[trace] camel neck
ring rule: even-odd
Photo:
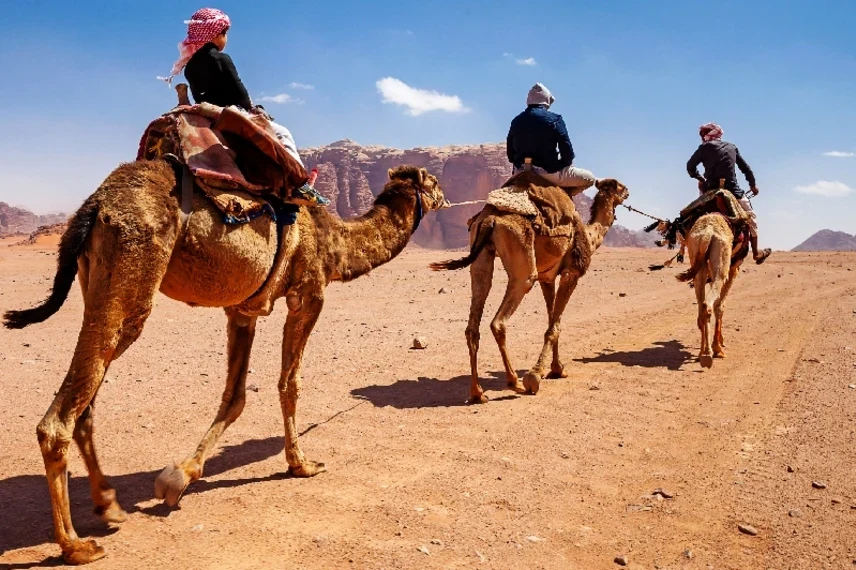
[[[587,235],[593,251],[598,249],[602,244],[606,235],[615,221],[615,212],[612,202],[605,196],[599,193],[595,198],[592,208],[591,218],[589,223],[586,227]]]
[[[366,274],[375,268],[388,262],[399,254],[408,243],[416,224],[417,204],[412,190],[406,189],[379,196],[372,208],[365,214],[352,220],[336,220],[331,217],[330,232],[319,232],[318,239],[319,254],[324,250],[325,268],[328,282],[337,281],[346,282]]]

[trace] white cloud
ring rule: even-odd
[[[297,82],[293,82],[289,84],[289,88],[294,89],[310,90],[314,90],[316,88],[312,85]]]
[[[296,103],[301,103],[300,99],[297,99],[286,93],[276,94],[278,95],[268,96],[263,96],[258,99],[262,102],[267,102],[279,104]]]
[[[833,151],[823,153],[823,155],[828,157],[847,158],[856,157],[856,153],[852,152]]]
[[[819,181],[812,184],[803,186],[797,186],[794,190],[799,193],[812,195],[816,195],[828,197],[842,197],[847,196],[853,193],[854,189],[839,181]]]
[[[407,107],[406,114],[413,116],[417,116],[427,112],[440,111],[461,113],[468,111],[458,96],[447,95],[432,91],[411,87],[397,78],[387,77],[377,81],[376,86],[379,92],[383,97],[383,103],[390,103]]]
[[[530,57],[529,58],[521,59],[517,59],[515,60],[518,65],[529,66],[536,66],[537,64],[536,60],[534,58]]]

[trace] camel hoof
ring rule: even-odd
[[[291,475],[295,477],[305,478],[312,477],[328,470],[323,463],[311,461],[305,461],[302,465],[295,467],[290,465],[288,472]]]
[[[108,524],[117,524],[126,522],[128,516],[126,512],[122,509],[118,503],[115,501],[106,507],[95,507],[95,514]]]
[[[527,392],[526,388],[519,380],[515,383],[509,384],[506,386],[511,390],[518,394],[523,394]]]
[[[720,350],[718,351],[714,351],[714,358],[723,359],[727,358],[727,357],[724,351]]]
[[[699,355],[699,361],[702,367],[707,368],[712,368],[713,362],[713,358],[710,354]]]
[[[548,379],[563,379],[568,377],[568,373],[566,371],[563,365],[560,371],[553,370],[545,377]]]
[[[472,395],[467,401],[467,404],[484,404],[489,401],[488,397],[484,394]]]
[[[189,476],[179,466],[175,465],[166,467],[157,477],[155,483],[155,497],[165,502],[169,507],[173,507],[177,506],[182,495],[191,481]]]
[[[71,551],[63,552],[63,558],[66,563],[70,565],[78,565],[87,564],[103,558],[106,554],[104,548],[100,546],[93,540],[78,540],[72,543]]]
[[[523,379],[523,384],[526,390],[526,393],[534,395],[538,393],[540,386],[541,376],[532,372],[528,372]]]

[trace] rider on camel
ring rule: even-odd
[[[740,169],[749,184],[752,195],[756,196],[759,192],[754,175],[750,167],[740,154],[736,146],[732,143],[722,140],[723,129],[715,123],[707,123],[698,128],[702,142],[687,163],[687,171],[690,177],[697,180],[700,193],[722,188],[732,193],[746,213],[753,258],[757,264],[763,263],[771,254],[770,248],[758,251],[758,228],[755,214],[744,190],[740,188],[736,175],[735,166]],[[702,177],[698,171],[700,163],[704,166],[705,173]],[[681,226],[678,219],[671,226],[675,228]],[[674,242],[674,238],[668,241]]]
[[[536,83],[528,93],[526,109],[512,120],[507,139],[507,157],[514,167],[514,175],[523,170],[526,159],[531,159],[533,171],[552,183],[569,190],[572,196],[581,192],[593,185],[597,180],[591,172],[572,165],[575,157],[563,117],[548,110],[555,99],[547,88],[541,83]]]
[[[211,8],[202,8],[194,13],[190,20],[185,22],[188,26],[188,35],[178,46],[180,55],[166,81],[170,83],[175,76],[183,70],[196,104],[205,102],[222,107],[235,106],[245,113],[265,114],[277,138],[286,150],[299,164],[303,166],[293,137],[287,128],[273,121],[261,106],[254,106],[251,99],[238,74],[231,57],[224,52],[227,42],[227,35],[231,25],[230,18],[222,11]],[[303,201],[322,206],[328,205],[329,201],[308,184],[294,191]]]

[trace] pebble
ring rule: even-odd
[[[622,555],[614,558],[615,565],[616,564],[620,566],[628,566],[629,562],[627,556]]]
[[[659,495],[666,499],[670,499],[674,498],[674,494],[666,490],[661,488],[657,488],[650,494],[655,495]]]
[[[530,542],[535,543],[545,541],[546,539],[533,535],[532,536],[528,536],[527,539]]]
[[[792,510],[790,510],[788,514],[791,518],[798,518],[802,515],[800,510],[796,509]]]
[[[831,500],[832,504],[837,505],[842,503],[842,500],[839,498],[832,498]]]
[[[437,539],[432,539],[431,542],[431,544],[439,546],[443,546],[443,542],[441,540]]]
[[[795,472],[795,468],[789,465],[787,467],[787,472],[789,473],[793,473]]]
[[[619,293],[619,295],[618,296],[622,298],[626,297],[628,295],[625,293]]]
[[[438,291],[438,294],[448,294],[452,293],[452,289],[447,289],[444,287]]]
[[[683,552],[683,554],[685,558],[690,560],[694,558],[693,550],[687,549]]]
[[[258,386],[254,384],[249,384],[246,389],[249,391],[254,392],[259,392],[259,388]]]
[[[600,387],[597,385],[591,385],[589,388],[590,391],[596,391],[600,390]]]
[[[426,338],[418,336],[413,339],[412,349],[426,349],[428,345],[428,342]]]
[[[418,548],[419,551],[426,555],[430,555],[430,552],[427,547],[423,545]]]
[[[204,529],[204,525],[200,524],[195,526],[191,529],[193,532],[200,532]]]
[[[251,368],[249,368],[248,371],[249,374],[253,374],[255,373],[255,369]]]
[[[758,532],[753,526],[746,524],[739,524],[738,527],[739,531],[750,536],[757,536]]]
[[[813,488],[822,490],[827,488],[827,486],[825,483],[818,481],[814,481],[813,480],[812,485]]]
[[[560,455],[561,458],[563,459],[567,459],[569,458],[569,454],[565,452],[561,452]]]
[[[856,390],[856,384],[852,384],[848,385],[848,388],[852,390]],[[853,365],[856,366],[856,364]]]

